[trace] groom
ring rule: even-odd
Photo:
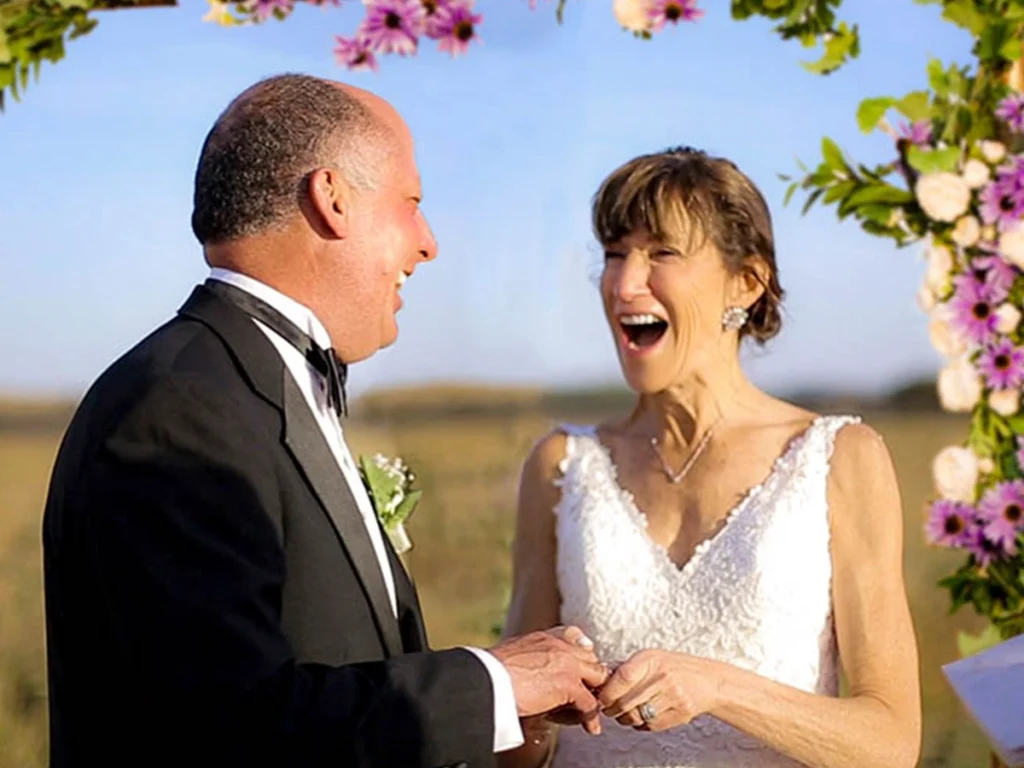
[[[409,130],[389,104],[367,92],[305,76],[285,75],[262,81],[239,96],[217,120],[202,149],[196,176],[192,225],[212,272],[171,319],[104,372],[80,405],[58,454],[45,511],[44,550],[52,767],[299,768],[490,766],[495,754],[523,743],[520,718],[554,712],[579,716],[588,730],[597,731],[595,690],[607,676],[577,628],[512,639],[492,649],[429,651],[416,593],[379,526],[343,436],[345,364],[363,360],[396,340],[400,288],[418,265],[436,257],[436,243],[418,205],[421,193]]]

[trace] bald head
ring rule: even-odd
[[[319,167],[337,167],[352,186],[373,188],[396,132],[405,127],[395,110],[384,100],[364,90],[305,75],[287,74],[265,79],[240,94],[219,117],[205,140],[196,172],[192,226],[197,239],[206,246],[281,229],[300,214],[307,176]]]

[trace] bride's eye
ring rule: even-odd
[[[616,251],[604,250],[604,259],[606,262],[614,260],[620,260],[624,257],[622,253]]]

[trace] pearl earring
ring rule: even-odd
[[[726,309],[723,314],[722,323],[724,329],[736,331],[742,328],[746,323],[749,318],[749,313],[745,308],[737,306],[733,306]]]

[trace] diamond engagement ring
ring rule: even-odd
[[[649,724],[651,722],[656,718],[656,710],[648,701],[639,706],[638,711],[641,718],[644,722]]]

